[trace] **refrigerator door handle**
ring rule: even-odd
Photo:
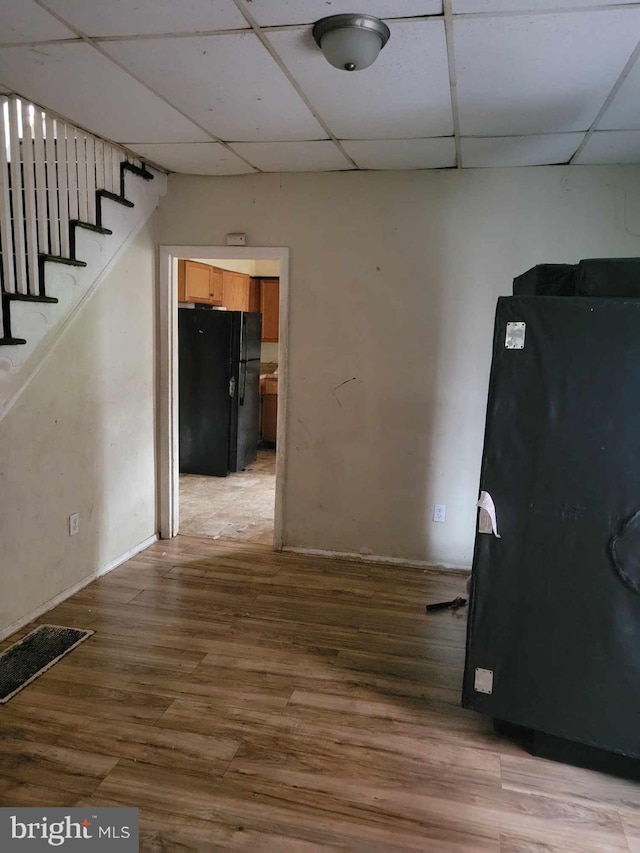
[[[242,379],[241,380],[241,389],[239,392],[239,404],[240,406],[244,405],[245,392],[246,388],[247,362],[243,361],[240,366]]]

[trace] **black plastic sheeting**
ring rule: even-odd
[[[476,533],[462,705],[503,721],[640,759],[640,428],[640,299],[534,296],[500,298],[497,308],[480,489],[488,492],[495,502],[499,537]],[[525,322],[524,349],[505,348],[507,322]],[[488,688],[486,674],[477,681],[477,668],[490,672]]]
[[[576,291],[575,280],[576,265],[562,264],[541,264],[529,270],[513,280],[513,295],[527,296],[539,295],[548,296],[574,296]]]
[[[585,259],[574,265],[566,264],[539,264],[513,280],[513,294],[517,296],[535,295],[548,296],[640,297],[640,258],[607,258],[603,259]]]

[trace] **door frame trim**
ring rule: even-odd
[[[180,257],[206,261],[211,259],[246,260],[278,260],[280,264],[278,370],[277,446],[274,527],[274,550],[282,550],[285,513],[284,499],[287,469],[286,464],[286,437],[288,382],[289,249],[285,247],[248,247],[173,245],[160,245],[159,250],[159,323],[158,346],[158,515],[160,538],[172,538],[178,533],[179,523],[178,339],[177,261]]]

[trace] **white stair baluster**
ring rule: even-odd
[[[79,129],[76,144],[76,155],[78,159],[78,184],[79,206],[78,214],[79,218],[82,222],[89,222],[89,201],[87,191],[87,142],[83,132]]]
[[[99,139],[95,139],[95,151],[96,173],[96,189],[106,189],[105,178],[104,144],[101,139]]]
[[[35,180],[34,149],[34,144],[32,126],[33,113],[30,114],[29,105],[22,103],[22,117],[23,139],[22,144],[23,164],[24,201],[27,269],[28,281],[28,293],[32,295],[39,295],[40,289],[37,256],[37,214]]]
[[[22,191],[21,160],[21,147],[19,133],[19,103],[17,98],[11,98],[9,102],[9,121],[11,162],[10,166],[11,180],[11,193],[13,228],[16,293],[27,294],[27,279],[24,228],[23,230],[24,211]]]
[[[9,118],[8,99],[0,97],[0,242],[2,255],[3,291],[9,293],[15,292],[15,280],[13,260],[13,231],[12,227],[9,185],[9,152],[8,147],[9,143],[8,122]]]
[[[60,255],[59,208],[58,203],[56,155],[55,148],[55,124],[53,119],[47,114],[45,124],[46,134],[45,143],[47,183],[49,210],[50,254],[55,255]]]
[[[82,171],[85,180],[84,191],[84,196],[86,200],[86,206],[83,210],[85,222],[89,222],[94,226],[96,223],[96,149],[95,145],[96,139],[92,136],[83,137],[83,149],[86,159],[86,167]],[[78,168],[80,168],[80,163],[78,160]]]
[[[37,212],[38,240],[38,251],[49,255],[49,239],[47,193],[44,139],[44,118],[41,110],[36,107],[35,111],[33,128],[34,140],[35,171]]]
[[[119,195],[121,194],[121,183],[120,179],[121,173],[120,165],[124,159],[124,153],[117,149],[113,149],[113,158],[112,162],[113,174],[113,185],[114,187],[113,192]]]
[[[69,207],[69,220],[77,220],[79,216],[78,177],[78,167],[76,145],[76,135],[79,133],[74,126],[67,125],[66,136],[66,153]]]
[[[57,121],[56,150],[58,165],[58,172],[60,231],[60,237],[61,255],[68,258],[70,253],[69,240],[69,218],[68,195],[67,162],[66,135],[68,131],[67,125],[63,122]]]

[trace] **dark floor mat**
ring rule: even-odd
[[[5,703],[17,693],[74,648],[94,633],[94,631],[49,625],[41,625],[28,634],[22,639],[8,648],[0,654],[0,704]]]

